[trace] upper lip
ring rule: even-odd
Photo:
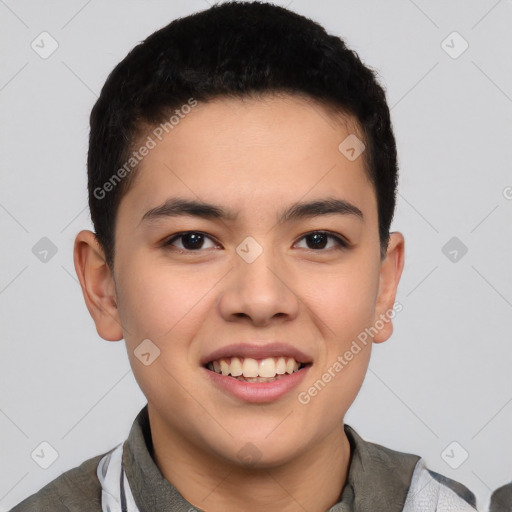
[[[264,344],[246,343],[240,343],[228,345],[218,349],[201,358],[201,365],[203,366],[213,361],[231,357],[240,357],[258,359],[263,359],[271,357],[291,357],[300,363],[310,363],[313,359],[301,351],[294,346],[279,342],[273,342]]]

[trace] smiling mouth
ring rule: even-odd
[[[271,357],[263,359],[258,359],[238,357],[231,357],[212,361],[206,364],[205,368],[213,372],[224,376],[231,377],[237,380],[247,382],[271,382],[280,379],[297,372],[311,364],[309,363],[303,363],[296,360],[292,357]]]

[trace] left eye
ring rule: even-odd
[[[215,244],[211,238],[204,234],[200,232],[189,232],[187,233],[183,233],[175,236],[166,242],[165,245],[174,245],[174,242],[181,239],[181,247],[177,248],[184,250],[192,251],[200,249],[204,247],[205,240],[210,240],[212,243],[211,247],[215,247]]]
[[[326,247],[328,244],[327,240],[330,239],[334,240],[334,244],[339,247],[344,248],[349,245],[340,237],[336,235],[325,232],[317,231],[306,234],[299,240],[305,240],[307,245],[311,244],[311,247],[307,247],[305,248],[316,250],[328,248],[333,248],[331,247]]]

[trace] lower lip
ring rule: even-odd
[[[235,378],[229,376],[225,376],[204,368],[203,369],[214,384],[235,397],[247,402],[258,403],[262,403],[275,401],[287,394],[303,380],[311,365],[309,365],[291,374],[289,374],[274,381],[268,382],[252,382],[241,381]]]

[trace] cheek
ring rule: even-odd
[[[373,324],[379,281],[379,270],[378,261],[361,259],[358,263],[350,266],[350,270],[338,272],[323,280],[321,293],[317,293],[317,301],[321,306],[318,310],[328,328],[324,329],[325,341],[325,352],[317,369],[317,387],[321,388],[325,385],[323,404],[318,403],[318,407],[337,407],[341,411],[346,411],[357,395],[366,373],[371,353],[371,339],[365,334],[365,329]]]
[[[120,269],[120,273],[123,277],[119,284],[119,294],[123,299],[120,305],[120,315],[127,334],[127,341],[135,342],[140,338],[148,338],[153,339],[158,343],[165,344],[167,339],[186,338],[183,332],[186,327],[192,325],[200,325],[194,319],[209,300],[205,293],[211,286],[208,279],[197,280],[197,271],[186,271],[148,261],[138,261],[134,258],[125,268]],[[178,330],[182,336],[176,337]]]
[[[125,338],[128,355],[135,378],[146,397],[155,403],[161,403],[163,407],[171,395],[174,403],[182,403],[187,397],[183,389],[190,389],[195,384],[189,380],[193,374],[190,370],[193,363],[189,358],[193,341],[202,317],[207,309],[213,307],[206,292],[212,286],[206,278],[198,282],[197,272],[181,272],[174,268],[132,258],[129,265],[120,268],[119,293],[123,299],[119,309],[120,315],[125,331]],[[150,352],[145,364],[141,354]],[[141,344],[147,338],[151,343]],[[138,348],[144,346],[144,350]]]
[[[323,330],[326,340],[331,340],[327,347],[342,350],[344,345],[372,323],[374,317],[378,287],[378,271],[370,263],[359,269],[351,267],[350,270],[341,270],[323,275],[317,275],[313,283],[307,286],[305,293],[307,303],[313,310],[315,314],[324,324]]]

